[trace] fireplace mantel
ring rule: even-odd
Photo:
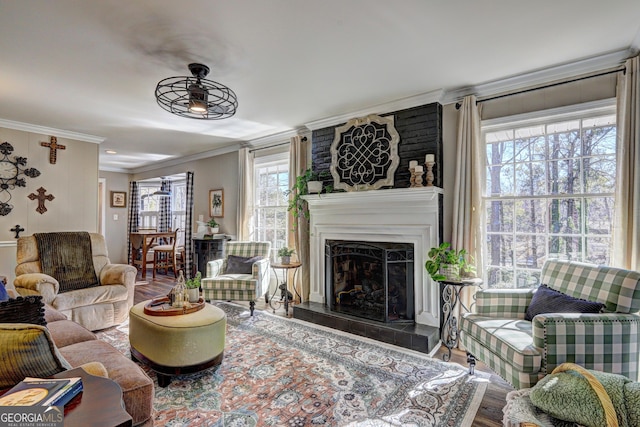
[[[439,195],[443,193],[442,189],[437,187],[421,187],[417,188],[392,189],[336,193],[303,196],[309,205],[310,215],[310,269],[311,279],[310,302],[325,303],[325,265],[324,248],[327,240],[350,240],[358,241],[413,243],[414,247],[415,318],[416,323],[439,327],[439,288],[437,283],[432,282],[424,267],[428,251],[439,244]]]

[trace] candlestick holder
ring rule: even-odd
[[[423,187],[423,180],[422,175],[423,177],[423,171],[420,171],[416,173],[415,182],[415,187]]]
[[[426,186],[428,187],[433,186],[434,177],[433,170],[433,166],[436,162],[427,162],[426,164],[425,162],[426,170]]]
[[[411,175],[410,178],[410,187],[408,188],[412,188],[415,187],[415,168],[411,167],[409,169]]]

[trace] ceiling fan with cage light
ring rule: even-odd
[[[228,118],[235,114],[238,106],[237,97],[233,90],[217,82],[205,79],[210,70],[208,66],[198,63],[192,63],[188,65],[193,77],[184,76],[172,77],[161,80],[157,85],[155,92],[156,100],[162,108],[178,116],[206,120],[216,120]]]

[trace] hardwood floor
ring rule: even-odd
[[[476,370],[491,374],[490,382],[484,396],[473,423],[473,427],[497,427],[502,426],[502,419],[503,415],[502,410],[506,402],[506,394],[514,389],[510,385],[484,365],[484,364],[478,361],[476,365]],[[158,274],[155,280],[151,277],[150,269],[147,273],[146,283],[137,285],[134,300],[137,303],[160,296],[167,295],[171,289],[175,284],[175,277],[171,274],[168,275]],[[466,358],[466,353],[458,350],[454,350],[450,361],[467,367]],[[256,309],[259,310],[271,309],[265,304],[264,299],[259,299],[256,303]],[[434,357],[441,358],[445,351],[441,347]],[[275,311],[277,315],[285,316],[284,310],[282,307]],[[248,302],[238,302],[241,304],[248,306]],[[141,281],[140,274],[137,281]],[[292,312],[290,308],[289,316]]]

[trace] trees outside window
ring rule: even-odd
[[[288,203],[287,191],[289,187],[289,168],[287,152],[281,155],[271,156],[263,158],[256,158],[254,165],[254,211],[251,234],[253,241],[271,241],[272,259],[276,259],[277,250],[282,247],[286,247],[289,227],[287,211]]]
[[[486,146],[486,173],[484,205],[486,226],[485,253],[485,283],[494,288],[526,288],[538,285],[541,268],[546,259],[553,258],[602,264],[608,264],[610,257],[616,166],[616,127],[614,106],[592,110],[585,110],[568,114],[557,113],[550,117],[483,125],[483,133]]]

